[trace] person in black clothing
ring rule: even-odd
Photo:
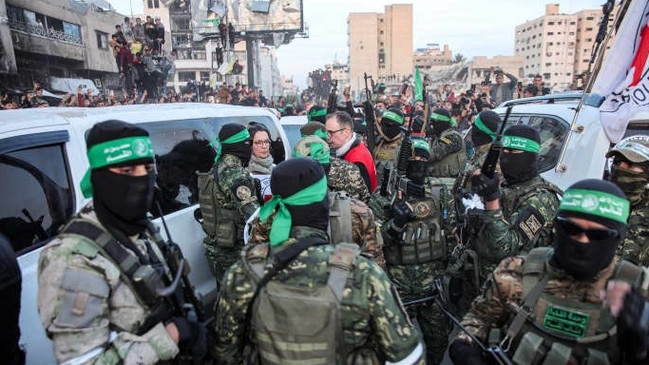
[[[229,23],[228,26],[228,34],[230,46],[230,49],[234,49],[235,43],[235,30],[233,25],[231,24],[233,23]]]
[[[25,354],[19,345],[20,333],[19,320],[19,316],[21,305],[21,287],[22,279],[20,269],[13,249],[7,238],[0,234],[0,313],[2,313],[0,321],[0,355],[4,364],[15,365],[21,365],[25,363]]]

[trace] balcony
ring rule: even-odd
[[[38,25],[33,25],[18,21],[13,19],[9,19],[8,21],[10,29],[45,38],[71,44],[82,45],[81,40],[79,36],[65,33],[61,31],[50,28],[51,29],[47,30],[42,26]]]

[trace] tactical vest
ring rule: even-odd
[[[328,194],[329,204],[329,221],[328,232],[331,244],[337,244],[343,242],[353,242],[352,227],[351,198],[347,192],[343,191],[336,192],[331,192]]]
[[[386,142],[383,138],[378,144],[373,152],[373,157],[377,173],[378,185],[381,186],[386,170],[390,170],[397,160],[402,139],[400,138],[392,142]]]
[[[205,173],[197,171],[197,181],[199,192],[199,205],[203,220],[202,227],[206,234],[208,239],[220,247],[232,248],[239,242],[243,242],[243,231],[245,222],[239,213],[236,209],[228,209],[224,203],[226,194],[222,192],[218,183],[218,170],[223,168],[214,166],[210,171]]]
[[[620,354],[618,350],[616,322],[608,309],[603,307],[601,303],[584,303],[565,299],[543,292],[547,281],[547,265],[553,249],[549,247],[542,247],[531,250],[523,265],[523,305],[519,306],[519,311],[507,330],[507,336],[512,342],[513,362],[520,365],[553,364],[567,364],[567,363],[600,365],[620,363]],[[647,285],[642,283],[644,270],[628,261],[621,261],[617,265],[611,278],[628,282],[638,287]]]
[[[397,242],[383,246],[386,265],[410,265],[423,264],[438,261],[442,266],[446,266],[447,256],[447,244],[444,229],[444,222],[447,217],[448,211],[444,211],[444,203],[451,195],[450,190],[454,180],[448,179],[426,178],[425,197],[407,197],[407,202],[411,205],[415,219],[405,225],[402,233]]]
[[[251,320],[252,330],[251,336],[258,352],[258,360],[261,365],[302,364],[346,364],[348,352],[345,347],[342,320],[341,302],[346,284],[360,250],[356,244],[339,243],[328,260],[329,274],[326,286],[312,288],[289,285],[271,280],[261,289],[253,304]],[[253,245],[246,252],[244,264],[256,285],[263,277],[268,255],[268,245]]]
[[[453,129],[445,130],[441,135],[440,138],[457,138],[462,141],[460,150],[446,156],[440,160],[433,163],[431,167],[431,172],[429,176],[436,177],[456,177],[461,173],[462,173],[466,165],[467,158],[464,140],[459,132]]]
[[[507,191],[502,195],[501,202],[502,212],[505,217],[509,217],[514,212],[518,211],[520,202],[525,201],[529,196],[534,194],[540,190],[546,190],[556,194],[558,199],[563,195],[563,191],[559,187],[538,176],[538,181],[530,184],[521,184],[521,186],[507,188]]]

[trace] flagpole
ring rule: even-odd
[[[557,164],[554,171],[558,173],[563,173],[567,171],[567,166],[563,164],[567,148],[572,135],[577,130],[575,128],[579,114],[582,108],[585,98],[591,90],[597,75],[598,75],[603,63],[604,54],[606,53],[606,47],[613,33],[619,26],[623,17],[619,16],[625,14],[632,0],[622,0],[621,5],[617,12],[615,22],[607,32],[598,52],[592,72],[588,77],[588,80],[583,92],[575,109],[575,113],[571,122],[568,134],[561,150]]]

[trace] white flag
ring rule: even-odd
[[[648,71],[649,39],[649,27],[647,23],[649,14],[649,0],[632,0],[605,59],[593,85],[593,93],[606,97],[600,108],[601,123],[610,141],[616,143],[623,137],[630,117],[638,111],[649,111],[649,75]]]

